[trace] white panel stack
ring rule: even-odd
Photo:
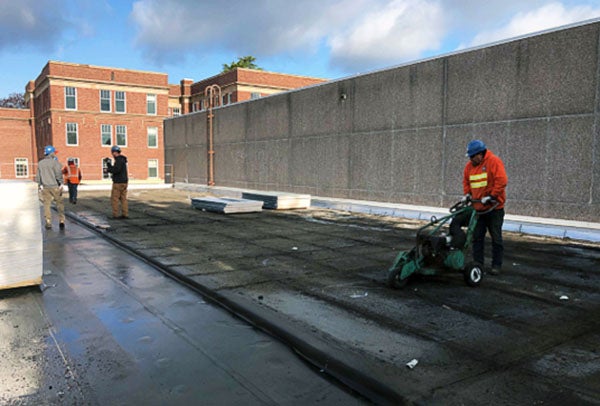
[[[29,181],[0,181],[0,227],[0,289],[6,289],[41,284],[43,271],[43,244],[40,215],[40,207],[37,190],[37,184]]]
[[[203,197],[193,198],[191,200],[192,207],[198,209],[218,213],[228,214],[239,213],[262,212],[262,203],[254,200],[227,198]]]
[[[296,194],[280,192],[244,192],[241,197],[245,199],[263,201],[263,208],[268,209],[280,210],[285,209],[305,209],[311,206],[311,195]]]

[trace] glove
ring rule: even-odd
[[[486,196],[481,199],[481,203],[484,205],[490,204],[492,202],[493,198],[490,196]]]
[[[461,203],[464,203],[468,202],[471,198],[471,194],[465,194],[461,199]]]

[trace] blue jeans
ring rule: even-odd
[[[492,241],[492,268],[501,269],[503,260],[503,254],[504,250],[502,236],[502,228],[504,216],[504,209],[499,209],[483,215],[480,215],[474,232],[473,241],[473,257],[474,261],[484,265],[484,243],[486,232],[489,231]]]
[[[68,187],[69,197],[69,202],[73,203],[76,202],[77,198],[77,192],[78,184],[73,184],[69,182],[67,183]]]

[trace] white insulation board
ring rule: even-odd
[[[311,206],[311,196],[309,195],[280,192],[242,192],[242,198],[247,199],[255,200],[263,202],[263,208],[268,209],[280,210],[291,209],[305,209]]]
[[[30,181],[6,181],[0,181],[0,229],[0,289],[4,289],[41,284],[43,271],[43,240],[41,228],[40,207],[37,190],[37,184]]]
[[[252,200],[231,198],[200,197],[198,198],[192,198],[191,201],[192,207],[198,209],[217,213],[228,214],[240,213],[261,212],[262,210],[262,202]]]

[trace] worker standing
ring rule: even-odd
[[[504,249],[502,235],[502,229],[504,217],[504,206],[506,199],[506,188],[508,180],[504,165],[501,159],[488,150],[484,142],[480,140],[471,140],[467,146],[467,156],[469,160],[464,169],[463,183],[464,199],[480,200],[482,203],[473,203],[474,208],[478,211],[484,211],[490,208],[490,204],[497,201],[498,205],[487,213],[479,215],[473,238],[473,257],[475,262],[484,265],[484,239],[488,230],[492,240],[492,261],[491,274],[498,275],[502,266]]]
[[[111,192],[111,201],[113,218],[118,219],[128,219],[128,204],[127,199],[128,177],[127,158],[121,154],[121,148],[118,146],[112,146],[111,151],[114,161],[114,165],[108,157],[105,160],[108,173],[112,174],[112,178],[113,184]],[[121,214],[119,217],[119,202],[121,206]]]
[[[44,153],[45,157],[39,161],[36,176],[36,181],[41,192],[44,209],[45,225],[46,229],[52,229],[51,216],[51,202],[54,201],[59,215],[59,227],[64,230],[65,222],[64,206],[62,196],[62,173],[61,166],[56,156],[57,150],[51,145],[44,147]]]
[[[69,195],[69,202],[73,204],[77,204],[78,186],[82,178],[82,174],[80,168],[76,164],[74,158],[69,158],[67,162],[67,166],[63,168],[62,172],[65,176],[65,183],[67,184]]]

